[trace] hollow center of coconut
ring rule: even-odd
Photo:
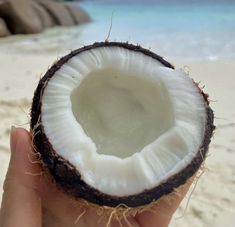
[[[155,83],[148,78],[136,77],[131,71],[124,71],[110,68],[108,68],[92,71],[72,93],[71,97],[73,113],[79,123],[83,128],[87,136],[91,138],[96,145],[97,151],[100,154],[113,155],[117,157],[124,158],[128,157],[139,151],[156,140],[161,135],[174,125],[174,121],[171,103],[165,85],[160,83]]]
[[[87,184],[105,194],[116,196],[126,196],[136,194],[155,187],[187,166],[196,155],[204,137],[206,121],[205,103],[199,90],[191,79],[181,70],[176,70],[166,67],[159,61],[142,53],[120,47],[99,47],[75,55],[57,70],[46,86],[42,97],[41,117],[44,131],[55,152],[74,166],[81,177]]]

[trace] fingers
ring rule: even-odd
[[[33,156],[31,148],[30,135],[26,130],[18,128],[19,129],[13,128],[11,134],[11,157],[9,166],[4,185],[4,191],[1,210],[0,217],[0,227],[41,227],[41,202],[37,189],[40,178],[41,177],[33,175],[40,172],[40,166],[30,161],[33,159]]]
[[[99,227],[103,227],[106,225],[97,221],[101,218],[97,214],[95,209],[92,209],[88,206],[79,200],[74,199],[57,188],[54,182],[48,177],[44,176],[44,177],[41,183],[41,193],[43,213],[43,226],[48,227],[71,227],[69,226],[78,227],[92,227],[94,226]]]
[[[180,186],[177,190],[177,192],[174,192],[162,198],[158,201],[156,203],[151,209],[150,211],[147,211],[140,214],[135,217],[140,225],[142,227],[167,227],[169,224],[174,213],[180,204],[187,192],[190,186],[193,181],[193,176],[191,180],[190,178],[185,184],[186,185]]]

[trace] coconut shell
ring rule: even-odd
[[[176,188],[186,183],[187,179],[194,175],[204,160],[206,156],[213,132],[215,128],[213,121],[214,117],[213,112],[209,106],[209,103],[205,94],[198,88],[203,97],[204,97],[206,113],[207,114],[206,119],[207,119],[204,138],[198,151],[197,154],[188,166],[187,166],[178,173],[167,179],[163,183],[156,187],[134,195],[119,197],[112,196],[105,194],[90,186],[83,181],[79,173],[73,165],[56,153],[46,135],[44,131],[44,127],[41,123],[41,98],[48,81],[52,78],[56,71],[71,58],[85,51],[101,47],[121,47],[133,51],[142,53],[156,60],[166,67],[175,68],[161,57],[150,51],[139,46],[133,45],[127,43],[111,42],[101,42],[72,51],[71,53],[62,58],[51,67],[40,81],[34,95],[31,112],[31,128],[34,147],[41,154],[43,163],[50,173],[59,187],[67,193],[76,198],[82,198],[93,203],[105,206],[115,207],[121,204],[124,204],[129,207],[136,207],[148,204],[172,192]]]

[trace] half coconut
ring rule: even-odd
[[[209,106],[207,97],[198,86],[183,70],[175,69],[172,65],[156,54],[139,46],[116,42],[101,42],[75,50],[61,59],[51,67],[40,81],[34,95],[31,114],[31,128],[34,147],[41,154],[43,163],[59,186],[66,192],[76,198],[82,198],[95,204],[112,207],[122,204],[129,207],[136,207],[148,204],[171,192],[176,188],[183,184],[198,170],[206,155],[214,128],[213,121],[213,112]]]

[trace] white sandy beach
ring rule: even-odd
[[[201,81],[201,86],[205,86],[204,90],[210,94],[211,105],[215,112],[217,129],[211,144],[209,155],[206,161],[206,168],[205,172],[199,181],[186,209],[186,205],[188,198],[186,198],[172,220],[171,227],[219,227],[223,226],[230,227],[234,226],[235,208],[235,114],[235,104],[234,100],[235,94],[235,80],[234,76],[235,68],[235,62],[224,62],[220,61],[208,62],[189,61],[180,59],[169,59],[177,68],[185,66],[191,75],[197,82]],[[0,146],[0,188],[2,187],[8,164],[9,158],[9,132],[12,125],[29,128],[29,114],[32,97],[40,76],[44,73],[57,57],[54,52],[35,53],[29,52],[23,53],[19,50],[13,51],[9,53],[6,49],[0,52]],[[0,192],[2,195],[2,188]]]

